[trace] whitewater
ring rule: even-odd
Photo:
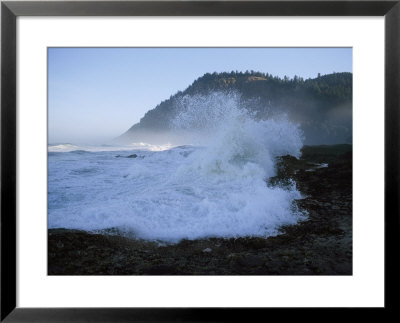
[[[175,243],[183,239],[196,239],[214,237],[228,238],[250,236],[266,237],[278,234],[279,228],[305,219],[306,214],[296,207],[295,200],[303,198],[293,181],[291,185],[268,185],[268,179],[276,175],[276,165],[278,156],[291,155],[299,158],[302,145],[302,134],[299,127],[284,117],[256,118],[236,94],[215,93],[205,96],[185,96],[177,104],[177,112],[170,124],[170,130],[182,138],[180,144],[168,143],[157,145],[139,142],[123,146],[106,145],[102,146],[83,146],[71,144],[48,145],[48,227],[75,229],[99,232],[116,232],[130,237]]]

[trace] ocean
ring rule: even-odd
[[[266,237],[278,234],[282,225],[294,224],[308,216],[296,207],[295,200],[303,198],[294,181],[289,185],[268,185],[268,179],[276,175],[276,164],[278,156],[291,155],[299,158],[302,145],[302,134],[298,126],[290,122],[285,117],[259,120],[246,109],[239,108],[235,99],[221,97],[217,95],[213,98],[191,98],[191,102],[186,102],[172,124],[175,131],[180,131],[184,144],[167,143],[162,145],[154,145],[142,142],[122,146],[110,145],[97,146],[66,144],[48,144],[48,227],[73,229],[118,234],[135,238],[175,243],[183,239],[197,239],[215,237],[226,238],[252,236]]]

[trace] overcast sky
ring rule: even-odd
[[[180,90],[184,90],[196,79],[206,73],[254,70],[282,77],[286,75],[290,77],[297,75],[306,79],[316,77],[318,73],[327,74],[334,72],[352,72],[352,48],[347,48],[48,48],[48,97],[49,143],[103,143],[121,134],[140,120],[144,113]]]

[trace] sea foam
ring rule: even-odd
[[[111,151],[99,151],[86,155],[61,153],[49,155],[49,228],[59,227],[89,230],[105,230],[113,228],[122,233],[140,238],[173,242],[183,239],[193,239],[213,237],[267,236],[276,235],[280,226],[296,223],[306,215],[296,208],[294,200],[302,198],[294,183],[284,187],[267,185],[268,179],[276,174],[276,157],[286,155],[299,157],[302,144],[302,135],[298,126],[291,123],[284,117],[262,120],[257,119],[247,108],[245,102],[236,93],[213,93],[208,95],[185,96],[178,102],[176,115],[170,125],[171,131],[179,134],[187,145],[165,149],[155,150],[143,145],[142,149]],[[137,158],[116,158],[116,156],[127,157],[135,152]]]

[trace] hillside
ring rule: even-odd
[[[150,140],[146,136],[150,133],[154,134],[153,139],[160,141],[164,133],[170,130],[172,121],[182,107],[182,98],[201,95],[208,95],[215,92],[238,93],[243,106],[255,113],[256,118],[264,119],[285,114],[294,122],[299,123],[304,133],[305,143],[309,145],[324,144],[352,143],[352,73],[336,73],[305,80],[296,76],[292,79],[275,77],[269,74],[251,71],[243,73],[239,72],[206,74],[196,80],[186,89],[177,93],[147,112],[141,120],[118,138],[117,142],[126,143]]]

